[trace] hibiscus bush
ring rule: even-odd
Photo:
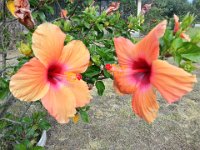
[[[27,102],[41,100],[41,104],[45,107],[49,114],[53,117],[60,123],[68,123],[71,119],[76,124],[81,117],[84,122],[89,122],[88,110],[90,109],[89,103],[92,98],[89,91],[93,88],[96,88],[99,95],[103,95],[105,88],[104,79],[113,79],[116,92],[120,94],[133,94],[132,104],[133,112],[149,123],[153,122],[157,115],[159,106],[156,100],[155,88],[157,89],[169,104],[176,101],[184,95],[191,91],[193,86],[196,81],[196,76],[191,74],[195,69],[195,63],[200,61],[200,48],[198,44],[200,41],[200,34],[196,34],[190,37],[187,32],[195,18],[193,15],[187,14],[183,20],[179,21],[179,17],[175,15],[169,20],[160,21],[144,38],[134,38],[132,32],[143,31],[142,24],[144,21],[144,14],[137,16],[131,15],[124,19],[120,10],[120,3],[111,3],[107,10],[99,14],[99,8],[93,0],[76,1],[70,0],[66,0],[61,3],[58,1],[15,0],[13,1],[7,0],[7,6],[11,13],[18,21],[29,30],[22,35],[22,39],[16,43],[16,47],[22,53],[17,59],[18,64],[14,66],[3,69],[0,80],[0,95],[2,99],[7,97],[10,93],[17,99]],[[176,66],[170,64],[174,60]],[[58,11],[52,6],[57,5]],[[170,59],[170,63],[166,62]],[[172,61],[169,57],[173,58]]]

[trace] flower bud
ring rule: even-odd
[[[26,43],[21,42],[19,48],[17,49],[21,52],[20,53],[26,56],[30,56],[32,54],[32,50],[29,44],[24,44]]]

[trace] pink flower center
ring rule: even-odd
[[[132,74],[135,80],[139,86],[146,86],[150,84],[151,69],[151,65],[147,63],[145,59],[141,58],[137,59],[139,60],[134,61],[132,66],[133,72],[133,74]]]
[[[66,85],[70,82],[75,82],[82,79],[82,75],[81,74],[77,74],[72,72],[68,72],[65,66],[61,64],[57,63],[55,63],[51,64],[48,68],[47,75],[47,79],[50,83],[50,84],[56,88],[57,88],[62,84]]]
[[[48,69],[47,76],[48,80],[52,85],[56,85],[57,83],[62,81],[62,77],[60,75],[64,74],[64,70],[62,65],[57,63],[53,63],[55,64],[50,65]]]

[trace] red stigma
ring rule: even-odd
[[[106,70],[111,70],[112,69],[112,65],[110,64],[106,64],[105,67]]]
[[[82,79],[82,75],[80,74],[76,74],[77,79],[80,80]]]

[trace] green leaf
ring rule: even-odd
[[[83,75],[87,77],[92,77],[99,74],[101,70],[100,69],[100,68],[94,65],[92,65],[92,67],[91,65]]]
[[[47,130],[51,127],[50,123],[46,120],[44,120],[42,119],[39,124],[39,128],[43,130]]]
[[[86,107],[85,105],[85,111],[88,111],[90,108],[91,107],[87,105]]]
[[[81,109],[80,114],[81,118],[84,122],[88,123],[89,121],[89,117],[87,112],[86,111],[82,111]]]
[[[110,78],[113,76],[105,69],[103,71],[105,77]]]
[[[196,44],[200,43],[200,31],[196,31],[198,32],[195,32],[195,34],[192,38],[191,42]]]
[[[28,117],[24,117],[22,120],[22,122],[28,124],[32,123],[32,119]]]
[[[9,89],[7,88],[2,91],[1,89],[0,92],[0,100],[4,100],[9,93]]]
[[[66,36],[65,42],[67,43],[73,40],[74,38],[74,37],[68,34]]]
[[[186,71],[189,72],[191,72],[196,69],[195,66],[194,67],[191,61],[188,61],[183,63],[179,66],[182,68]]]
[[[175,62],[179,65],[180,65],[182,59],[181,56],[182,55],[176,54],[174,57]]]
[[[97,81],[95,84],[95,85],[97,89],[98,94],[101,96],[103,95],[105,88],[105,86],[103,82],[101,81]]]
[[[194,20],[194,15],[190,15],[189,12],[184,18],[181,24],[181,27],[184,32],[190,25],[191,25]]]
[[[98,30],[102,32],[104,28],[105,27],[101,24],[96,24],[96,26],[98,29]]]
[[[195,53],[183,54],[181,55],[184,59],[185,58],[194,62],[200,62],[200,52]]]
[[[114,53],[109,49],[100,48],[102,49],[97,48],[96,50],[100,56],[101,56],[103,61],[104,61],[104,64],[111,63],[109,64],[115,63]]]
[[[38,5],[38,1],[36,0],[31,0],[29,1],[31,6],[33,6],[33,7]]]
[[[27,150],[25,145],[23,144],[18,144],[16,145],[15,145],[14,149],[17,150]]]
[[[183,45],[183,40],[180,38],[175,38],[177,39],[173,40],[171,47],[172,47],[173,51],[175,51]]]
[[[173,40],[173,31],[167,29],[165,32],[164,37],[163,35],[163,40],[165,44],[167,47],[171,45],[171,41]]]
[[[200,62],[200,47],[199,47],[196,45],[192,43],[184,43],[183,47],[180,49],[178,51],[182,58],[188,59],[189,60],[193,62]]]
[[[36,146],[31,149],[32,150],[45,150],[44,147],[38,146]]]
[[[42,7],[45,7],[43,8],[47,10],[46,11],[50,12],[53,16],[54,12],[54,11],[53,7],[49,6],[46,4]]]
[[[71,21],[67,20],[65,21],[64,21],[63,25],[64,23],[63,28],[63,30],[66,32],[70,31],[72,24],[71,26]]]
[[[2,100],[8,95],[9,91],[9,84],[5,79],[1,78],[0,79],[0,100]]]
[[[40,11],[39,13],[38,11],[38,15],[41,21],[44,22],[46,19],[46,17],[44,13]]]
[[[91,56],[92,61],[98,66],[101,66],[101,62],[100,57],[99,55],[95,55]]]
[[[89,29],[90,28],[90,24],[88,22],[84,22],[84,26]]]

